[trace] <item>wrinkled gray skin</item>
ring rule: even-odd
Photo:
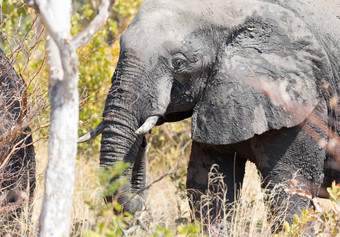
[[[103,117],[103,131],[100,162],[104,166],[113,166],[118,159],[130,162],[132,166],[123,174],[130,178],[130,185],[126,186],[119,200],[127,211],[134,213],[143,207],[143,199],[138,195],[131,200],[128,195],[143,190],[145,183],[145,162],[143,136],[134,132],[151,116],[159,116],[158,124],[176,121],[192,116],[192,151],[188,168],[187,188],[194,207],[199,204],[200,194],[196,190],[205,193],[207,189],[208,173],[213,164],[218,164],[228,188],[227,197],[229,203],[234,200],[234,192],[240,185],[244,176],[244,167],[247,159],[254,161],[265,180],[263,185],[269,187],[295,177],[301,187],[307,188],[315,197],[323,180],[324,161],[327,157],[326,151],[317,145],[321,138],[328,140],[328,134],[309,120],[315,119],[339,134],[339,115],[334,107],[329,106],[330,96],[339,95],[340,46],[338,34],[340,22],[334,15],[321,9],[322,1],[315,0],[315,7],[306,1],[290,0],[285,1],[227,0],[208,1],[204,0],[145,0],[138,13],[121,37],[121,50],[118,65],[112,79],[112,86],[106,101]],[[289,210],[293,213],[297,213],[309,204],[308,200],[293,195]],[[287,194],[282,190],[278,195],[278,204],[273,206],[273,211],[280,211],[280,203]],[[217,204],[213,202],[211,216],[215,217],[219,215]]]
[[[0,194],[7,193],[6,197],[0,201],[1,205],[18,202],[20,198],[27,198],[32,195],[35,187],[35,153],[32,141],[31,131],[29,127],[24,125],[25,121],[26,109],[25,86],[23,82],[18,76],[4,52],[0,48],[0,118],[1,122],[0,127],[1,134],[0,147]],[[26,192],[29,186],[29,193]]]

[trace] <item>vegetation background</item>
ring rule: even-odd
[[[185,191],[186,171],[191,144],[190,137],[190,119],[180,122],[163,125],[153,129],[147,138],[149,144],[148,149],[147,173],[152,184],[148,192],[148,201],[146,205],[146,211],[134,217],[127,215],[114,215],[111,208],[120,209],[116,204],[105,204],[101,196],[106,182],[112,176],[98,172],[100,141],[100,136],[91,142],[78,145],[76,184],[73,208],[73,217],[72,236],[118,236],[126,234],[137,236],[203,236],[207,234],[211,236],[224,236],[227,228],[229,236],[270,236],[272,227],[269,219],[284,219],[284,215],[271,218],[266,204],[273,199],[260,189],[261,180],[254,165],[248,163],[244,187],[241,193],[241,200],[233,206],[238,212],[232,216],[232,224],[203,233],[200,222],[191,222],[190,211]],[[36,236],[38,232],[38,222],[43,194],[44,173],[47,161],[47,148],[49,107],[47,101],[47,74],[45,63],[44,41],[45,33],[44,28],[32,9],[30,9],[19,0],[1,0],[0,5],[0,47],[13,62],[15,69],[28,86],[30,104],[32,108],[43,105],[44,109],[38,117],[32,121],[37,158],[37,186],[33,203],[32,221],[28,210],[16,219],[16,224],[0,226],[0,235],[8,233],[14,236]],[[119,37],[135,14],[142,0],[116,0],[111,16],[104,27],[95,36],[92,40],[78,50],[79,62],[79,90],[81,97],[79,136],[84,134],[95,127],[101,120],[106,96],[111,84],[111,80],[119,55]],[[305,213],[298,213],[295,223],[291,225],[285,223],[281,236],[303,236],[305,224],[313,221],[319,223],[319,236],[337,236],[339,232],[339,216],[334,213],[335,203],[339,203],[340,187],[333,186],[334,202],[324,218],[320,217],[324,210],[318,213],[307,209]],[[75,34],[82,30],[96,15],[100,0],[73,0],[72,33]],[[119,173],[124,167],[120,166],[112,173]]]

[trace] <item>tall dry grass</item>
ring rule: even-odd
[[[190,141],[188,121],[178,123],[170,124],[155,129],[148,139],[149,143],[147,173],[149,177],[149,182],[153,182],[162,177],[159,181],[152,184],[149,189],[146,210],[133,217],[125,215],[121,217],[124,222],[124,230],[131,236],[231,236],[235,237],[252,236],[272,236],[274,224],[285,220],[285,212],[277,216],[273,216],[269,210],[270,203],[275,201],[275,192],[267,192],[261,188],[261,179],[254,164],[247,162],[243,187],[236,202],[221,209],[226,209],[226,215],[217,222],[193,220],[185,188],[187,163],[190,151]],[[85,235],[85,230],[96,230],[96,226],[99,222],[104,221],[107,216],[112,217],[112,213],[108,214],[103,207],[105,203],[99,195],[102,190],[96,171],[99,163],[99,154],[95,153],[89,156],[84,153],[78,156],[77,161],[76,186],[72,214],[73,222],[71,236],[95,236],[93,235]],[[37,185],[32,205],[33,210],[31,219],[28,205],[21,215],[16,218],[17,225],[15,229],[5,224],[3,229],[11,236],[37,236],[39,217],[42,202],[44,174],[47,161],[47,143],[42,141],[36,144],[37,158]],[[223,197],[225,189],[221,175],[214,171],[210,177],[211,183],[220,185],[222,194],[217,197],[212,194],[206,195],[201,205],[205,205],[210,199]],[[308,234],[298,230],[299,236],[308,236]],[[121,236],[105,234],[101,236]],[[327,236],[320,233],[316,236]],[[294,236],[286,234],[281,236]]]

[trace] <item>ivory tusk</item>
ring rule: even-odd
[[[159,118],[159,116],[150,116],[143,124],[142,126],[138,128],[135,132],[137,135],[143,135],[150,131],[156,124]]]
[[[100,134],[101,132],[102,134],[103,127],[104,129],[103,122],[99,123],[101,124],[98,124],[96,128],[79,138],[78,139],[78,143],[83,143],[89,141],[89,140],[94,138]]]

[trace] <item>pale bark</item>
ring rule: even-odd
[[[71,222],[71,214],[73,197],[76,162],[78,124],[79,107],[78,84],[78,59],[76,53],[76,48],[92,38],[105,22],[109,15],[110,10],[114,1],[102,0],[99,13],[86,29],[78,35],[73,38],[70,33],[71,13],[71,0],[26,0],[27,4],[35,8],[42,19],[48,31],[48,35],[46,44],[46,48],[48,55],[49,77],[49,95],[51,107],[51,120],[48,157],[48,163],[45,180],[45,190],[44,194],[43,207],[40,218],[40,236],[68,236]]]

